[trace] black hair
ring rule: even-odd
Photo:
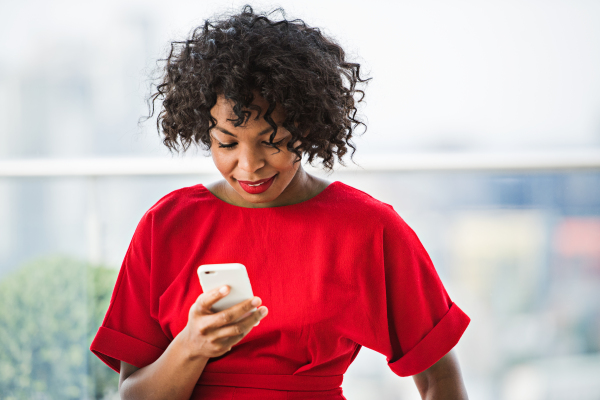
[[[163,136],[163,143],[172,151],[187,150],[193,142],[208,150],[211,146],[210,130],[217,124],[210,112],[220,94],[234,103],[233,110],[237,118],[232,120],[235,126],[243,125],[251,113],[244,109],[253,109],[254,92],[258,92],[270,104],[263,117],[275,129],[268,141],[272,144],[278,128],[270,115],[279,103],[285,111],[285,120],[281,125],[292,134],[286,148],[298,156],[298,162],[305,154],[309,163],[319,157],[325,170],[332,170],[336,157],[343,166],[342,158],[351,147],[353,155],[356,149],[351,140],[358,125],[367,126],[356,118],[357,104],[364,99],[364,91],[357,88],[357,84],[371,80],[360,76],[360,64],[347,61],[344,49],[333,40],[323,35],[319,28],[311,27],[299,19],[287,20],[283,9],[279,8],[269,13],[255,13],[251,6],[245,5],[239,14],[222,16],[213,20],[206,20],[203,25],[194,29],[187,40],[173,42],[165,61],[163,77],[149,100],[151,105],[150,118],[154,113],[155,100],[163,101],[156,126]],[[275,12],[281,12],[282,19],[270,19]],[[300,146],[292,147],[299,140]],[[361,98],[354,99],[358,92]]]

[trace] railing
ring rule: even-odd
[[[600,149],[589,150],[550,152],[518,152],[508,153],[460,152],[363,155],[355,157],[359,166],[347,161],[347,167],[336,167],[336,173],[353,172],[413,172],[436,171],[535,171],[600,169]],[[210,157],[188,157],[158,158],[96,158],[74,159],[24,159],[0,160],[0,177],[21,177],[118,176],[219,174]],[[308,171],[319,172],[318,168],[309,167]]]
[[[22,159],[0,160],[0,178],[16,178],[39,177],[43,178],[80,177],[87,178],[87,231],[89,259],[94,262],[102,262],[100,221],[98,206],[98,178],[132,176],[219,175],[210,157],[194,156],[167,158],[97,158],[75,159]],[[403,172],[530,172],[581,170],[600,170],[600,149],[590,150],[552,152],[488,153],[474,153],[470,152],[366,155],[357,156],[356,160],[359,166],[347,161],[347,167],[336,167],[336,173]],[[314,173],[319,173],[320,169],[308,166],[307,170]]]

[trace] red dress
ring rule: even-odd
[[[401,376],[414,375],[430,367],[457,343],[470,320],[450,299],[419,239],[392,208],[365,193],[340,182],[334,182],[318,195],[298,204],[269,208],[245,208],[224,203],[201,185],[179,189],[165,196],[146,212],[136,230],[122,265],[106,316],[91,346],[91,350],[115,371],[119,371],[120,360],[141,368],[155,361],[187,323],[189,309],[201,292],[196,269],[202,264],[241,263],[246,266],[254,292],[269,309],[269,315],[226,355],[209,361],[196,386],[191,399],[343,399],[341,387],[343,375],[363,345],[384,354],[392,371]]]

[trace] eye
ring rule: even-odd
[[[286,138],[285,136],[284,138],[276,142],[271,143],[269,142],[264,141],[263,143],[267,145],[268,146],[272,147],[276,147],[283,143],[283,142]]]
[[[229,144],[225,144],[218,142],[218,147],[221,148],[232,148],[238,144],[236,142]]]

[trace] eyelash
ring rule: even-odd
[[[219,148],[232,148],[237,145],[237,143],[225,144],[218,142]],[[285,139],[285,137],[277,142],[275,142],[272,144],[268,142],[262,142],[269,146],[272,147],[276,147],[282,143]]]

